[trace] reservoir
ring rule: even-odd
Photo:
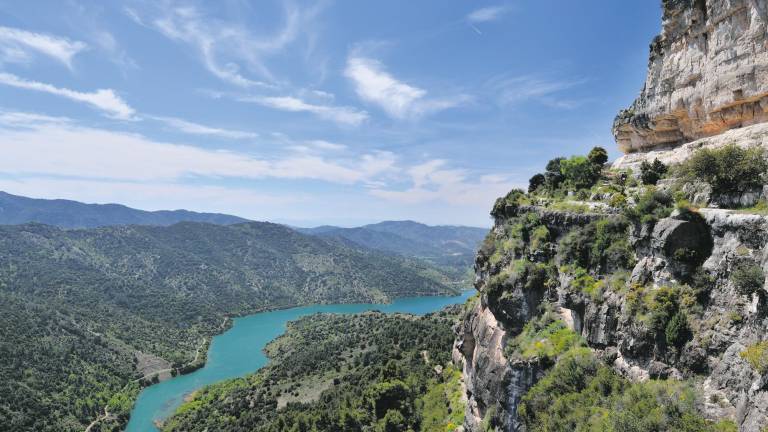
[[[389,313],[399,312],[421,315],[437,311],[449,305],[463,303],[477,291],[469,290],[458,296],[413,297],[396,299],[390,304],[349,304],[315,305],[259,313],[234,319],[233,327],[213,339],[208,352],[207,362],[204,367],[190,374],[178,376],[146,388],[141,392],[131,414],[126,432],[140,432],[157,431],[154,422],[168,417],[180,406],[186,396],[204,386],[224,380],[243,376],[253,372],[264,366],[269,361],[262,350],[269,342],[282,334],[286,328],[286,323],[306,315],[317,313],[341,313],[346,314],[377,310]]]

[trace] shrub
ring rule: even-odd
[[[608,160],[608,154],[606,150],[602,147],[596,146],[590,150],[587,157],[590,163],[594,165],[602,167]]]
[[[554,313],[548,311],[537,319],[530,320],[519,335],[509,341],[504,354],[509,358],[530,359],[537,358],[547,361],[553,361],[559,356],[576,346],[581,346],[585,344],[582,338],[572,330],[568,329],[564,322],[556,317]]]
[[[600,173],[600,169],[583,156],[574,156],[570,158],[562,160],[560,164],[561,171],[567,185],[571,189],[576,190],[590,188],[597,182]]]
[[[507,205],[514,207],[527,203],[527,199],[525,195],[525,192],[520,189],[512,189],[506,196],[498,198],[494,204],[491,213],[492,217],[500,217],[504,215],[505,209]]]
[[[757,264],[751,261],[745,261],[738,264],[732,272],[730,278],[736,288],[741,294],[748,295],[758,292],[763,288],[765,280],[765,276],[762,268]]]
[[[522,399],[518,409],[519,416],[529,431],[620,431],[624,432],[675,431],[718,432],[733,431],[732,424],[710,422],[700,416],[696,409],[696,393],[690,384],[673,380],[632,383],[618,376],[613,370],[597,361],[587,348],[575,348],[560,357],[553,370],[531,388]]]
[[[618,269],[627,268],[634,264],[634,257],[628,241],[628,225],[626,220],[622,218],[606,218],[591,223],[585,226],[573,230],[563,237],[558,248],[558,259],[561,264],[566,263],[572,264],[601,273]]]
[[[747,361],[752,367],[756,371],[761,374],[768,372],[768,341],[764,341],[748,346],[745,350],[740,353],[740,357]]]
[[[612,207],[617,208],[624,208],[626,205],[627,201],[626,196],[621,193],[614,193],[611,197],[609,201],[609,205]]]
[[[654,223],[660,219],[667,217],[671,214],[672,210],[673,201],[672,197],[669,193],[649,187],[638,197],[635,205],[627,207],[624,212],[625,216],[636,223]]]
[[[685,312],[678,311],[672,318],[667,325],[665,331],[665,337],[667,345],[680,348],[691,338],[691,332]]]
[[[768,169],[768,164],[765,159],[764,151],[758,147],[753,147],[745,149],[732,144],[716,149],[700,149],[688,160],[681,165],[680,169],[682,174],[693,179],[702,179],[710,185],[715,194],[724,194],[742,192],[752,188],[762,186],[765,174]]]
[[[530,178],[529,183],[528,189],[528,193],[532,193],[534,192],[540,187],[545,184],[546,180],[545,176],[543,174],[537,173]]]
[[[565,179],[562,173],[561,166],[561,162],[566,158],[559,157],[549,161],[546,166],[544,175],[546,187],[550,190],[557,189]]]
[[[668,167],[657,159],[654,159],[653,163],[649,163],[648,161],[643,161],[640,167],[641,173],[640,177],[643,184],[648,185],[655,185],[663,176],[668,170]]]

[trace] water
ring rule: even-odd
[[[260,313],[235,319],[233,327],[224,333],[214,337],[210,346],[206,366],[190,374],[179,376],[144,389],[140,394],[132,412],[126,431],[131,432],[157,431],[154,422],[168,417],[179,407],[187,395],[206,385],[252,373],[266,364],[268,360],[262,351],[266,344],[284,332],[288,321],[295,320],[303,316],[319,312],[332,313],[357,313],[372,310],[379,310],[383,312],[399,312],[421,315],[439,310],[448,305],[465,302],[475,291],[470,289],[459,296],[447,297],[417,297],[397,299],[390,304],[355,304],[317,305]]]

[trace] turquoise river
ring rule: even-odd
[[[283,333],[287,322],[314,313],[355,313],[373,310],[408,313],[421,315],[439,310],[448,305],[462,303],[476,291],[470,290],[459,296],[449,297],[417,297],[396,299],[391,304],[351,304],[317,305],[259,313],[235,319],[232,328],[220,335],[214,337],[210,346],[206,366],[190,374],[179,376],[146,388],[141,392],[132,412],[126,432],[140,432],[157,431],[154,422],[168,417],[178,408],[188,394],[206,385],[252,373],[266,364],[268,360],[262,351],[266,344]]]

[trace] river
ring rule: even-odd
[[[264,366],[269,361],[262,350],[267,344],[285,331],[287,322],[314,313],[357,313],[372,310],[378,310],[389,313],[398,312],[421,315],[439,310],[448,305],[465,302],[475,291],[470,289],[459,296],[447,297],[416,297],[395,299],[391,304],[350,304],[316,305],[259,313],[234,319],[234,325],[227,331],[214,337],[209,349],[206,366],[192,373],[175,377],[163,382],[145,388],[140,394],[131,414],[126,432],[139,432],[158,431],[153,422],[169,417],[180,405],[186,396],[203,386],[224,380],[243,376],[253,372]]]

